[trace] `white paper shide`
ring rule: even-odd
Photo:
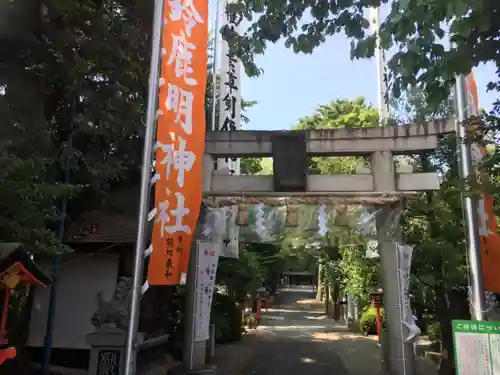
[[[220,257],[235,258],[239,258],[239,229],[237,222],[238,206],[231,206],[229,207],[208,208],[205,215],[202,232],[206,239],[212,242],[220,245]]]
[[[210,316],[214,290],[216,273],[220,251],[220,245],[209,242],[198,242],[197,246],[198,256],[196,280],[196,294],[195,313],[196,315],[194,331],[194,342],[204,341],[209,338],[209,334]]]
[[[410,274],[413,251],[413,246],[397,244],[399,275],[400,288],[402,308],[402,325],[407,328],[407,335],[405,338],[405,342],[412,342],[416,340],[421,333],[420,328],[416,325],[415,318],[411,309],[409,292],[410,280]]]
[[[224,215],[225,229],[223,233],[224,234],[221,239],[221,251],[220,256],[230,258],[239,258],[239,227],[237,224],[238,206],[224,207]]]

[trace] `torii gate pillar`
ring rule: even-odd
[[[384,292],[384,307],[386,320],[388,328],[382,341],[384,357],[384,365],[391,375],[414,375],[416,371],[413,344],[404,342],[404,333],[406,328],[402,327],[402,311],[403,307],[401,292],[398,287],[399,283],[398,255],[396,244],[402,242],[402,236],[399,215],[401,208],[388,205],[382,207],[377,219],[377,236],[380,255],[383,288]],[[388,151],[372,153],[371,159],[372,173],[374,177],[374,183],[376,191],[394,191],[396,187],[396,177],[392,153]]]

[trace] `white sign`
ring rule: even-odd
[[[457,375],[500,375],[500,322],[484,322],[461,320],[452,320],[452,327],[454,342],[454,350]]]
[[[413,246],[396,244],[397,249],[399,272],[402,309],[402,323],[408,330],[408,335],[405,340],[407,342],[411,342],[418,338],[421,332],[420,328],[416,325],[414,316],[411,308],[409,295],[410,277],[411,266],[413,251]]]
[[[197,242],[197,258],[196,290],[194,340],[195,342],[204,341],[209,338],[209,332],[211,309],[215,283],[216,273],[220,251],[220,245],[208,242]]]

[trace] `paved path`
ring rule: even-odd
[[[327,375],[350,375],[339,356],[333,351],[327,340],[321,339],[318,335],[324,333],[330,329],[332,325],[331,321],[324,317],[320,306],[301,303],[305,300],[315,297],[311,288],[298,288],[294,289],[288,289],[280,293],[274,306],[265,314],[259,329],[267,332],[260,342],[251,360],[243,371],[244,375],[300,375],[304,374]]]
[[[303,375],[378,375],[383,374],[380,356],[381,349],[376,346],[376,337],[369,337],[349,332],[346,327],[336,323],[324,315],[323,304],[316,302],[311,288],[289,288],[281,292],[272,308],[264,313],[259,330],[250,330],[249,334],[244,336],[241,342],[216,349],[217,375]],[[435,365],[420,358],[417,362],[417,375],[436,375]]]

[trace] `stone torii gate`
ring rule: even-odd
[[[205,202],[221,205],[257,202],[265,197],[290,197],[304,203],[308,199],[324,200],[341,198],[353,203],[362,204],[368,201],[380,207],[381,214],[377,220],[377,232],[383,275],[384,302],[389,331],[384,350],[391,375],[415,375],[415,362],[412,344],[404,342],[404,335],[401,325],[402,308],[398,290],[397,254],[394,243],[402,240],[398,224],[392,231],[383,230],[383,225],[393,213],[401,208],[405,198],[421,191],[439,190],[439,175],[433,172],[413,173],[411,166],[396,167],[394,156],[418,154],[437,149],[439,135],[456,131],[451,120],[401,126],[362,128],[350,128],[298,131],[237,131],[227,132],[213,131],[207,133],[203,172],[203,189]],[[360,169],[354,174],[322,175],[307,175],[308,162],[306,158],[315,156],[363,156],[370,160],[370,167]],[[227,175],[214,170],[213,160],[220,158],[238,158],[243,157],[273,157],[274,175],[267,176]]]

